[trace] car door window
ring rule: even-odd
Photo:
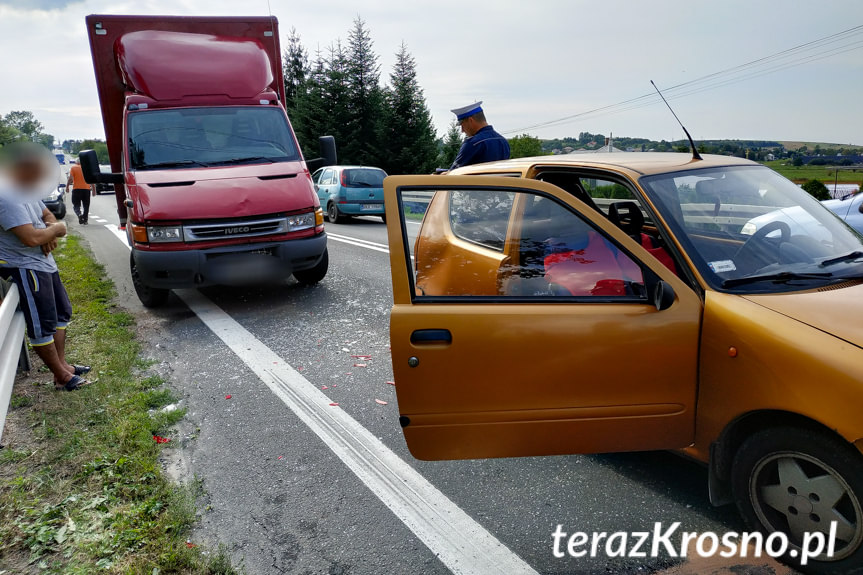
[[[321,183],[321,178],[324,171],[323,169],[319,169],[313,174],[312,179],[314,184],[320,185]]]
[[[580,298],[646,301],[643,273],[639,265],[615,243],[577,214],[554,198],[527,191],[500,191],[477,188],[439,192],[432,203],[415,246],[415,280],[417,302],[427,298],[480,296],[506,299],[519,298]]]

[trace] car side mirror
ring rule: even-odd
[[[97,155],[94,150],[83,150],[79,152],[79,161],[85,181],[89,184],[107,183],[114,184],[124,184],[123,173],[102,173],[99,164]]]
[[[314,172],[323,167],[331,166],[337,164],[337,155],[335,138],[332,136],[321,136],[319,139],[319,149],[320,157],[309,160],[306,163],[310,172]]]
[[[656,284],[654,291],[654,303],[658,311],[666,310],[672,306],[676,298],[676,294],[670,284],[660,279]]]

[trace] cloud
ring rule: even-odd
[[[0,0],[0,6],[8,6],[15,9],[35,11],[39,10],[43,11],[62,10],[73,4],[83,3],[85,0]]]

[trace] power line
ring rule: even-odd
[[[847,52],[863,48],[863,39],[854,38],[863,32],[863,24],[750,61],[702,76],[664,89],[668,99],[676,99],[718,88],[838,55]],[[603,106],[582,112],[504,132],[508,134],[522,133],[533,130],[565,124],[588,116],[592,118],[628,111],[656,104],[660,101],[656,94],[651,92],[613,104]]]

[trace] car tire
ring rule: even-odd
[[[55,217],[59,220],[63,220],[65,217],[67,213],[67,208],[64,202],[60,202],[58,210],[57,213]]]
[[[137,269],[133,254],[130,254],[130,268],[133,285],[137,295],[143,306],[147,308],[155,308],[163,306],[167,302],[170,292],[168,289],[156,288],[151,287],[144,284],[139,275]]]
[[[327,209],[327,218],[330,223],[343,223],[346,219],[340,212],[337,205],[333,202],[330,202]]]
[[[863,456],[849,444],[825,431],[785,427],[770,429],[756,433],[745,441],[735,455],[732,468],[732,491],[739,511],[748,525],[767,535],[776,531],[784,531],[790,544],[782,561],[805,573],[820,574],[846,574],[863,572]],[[801,532],[821,531],[828,538],[831,520],[838,521],[836,544],[833,557],[810,558],[807,565],[802,565],[800,559]]]
[[[307,285],[313,285],[319,283],[326,276],[328,269],[328,250],[325,249],[321,259],[314,267],[304,270],[295,271],[293,275],[300,284]]]

